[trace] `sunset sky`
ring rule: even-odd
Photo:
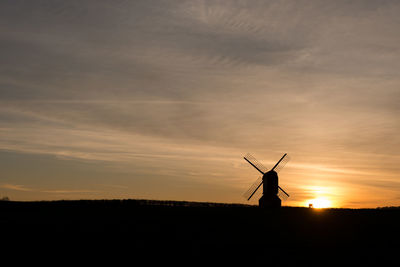
[[[305,206],[317,198],[329,201],[330,206],[356,208],[400,205],[400,1],[147,1],[94,1],[32,1],[2,0],[0,7],[0,197],[8,196],[12,200],[30,200],[134,198],[238,203],[249,203],[241,196],[260,175],[242,158],[248,152],[268,167],[272,167],[285,152],[292,158],[279,173],[279,184],[291,195],[282,205]]]

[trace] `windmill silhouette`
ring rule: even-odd
[[[281,207],[281,199],[285,199],[290,196],[278,185],[278,176],[277,174],[284,166],[289,160],[289,158],[286,153],[285,153],[272,169],[268,171],[268,169],[257,160],[252,155],[248,154],[243,158],[264,176],[259,177],[247,191],[242,195],[248,200],[250,200],[260,187],[263,185],[263,192],[262,196],[259,200],[259,207]]]

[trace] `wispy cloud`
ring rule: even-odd
[[[81,194],[90,193],[97,193],[101,191],[91,190],[43,190],[39,192],[43,193],[58,194],[70,194],[83,193]]]
[[[2,184],[1,183],[0,188],[4,189],[11,190],[26,192],[46,193],[61,194],[66,194],[85,193],[98,193],[102,191],[94,190],[83,190],[79,189],[75,190],[58,189],[44,190],[37,188],[33,188],[27,187],[23,185],[9,184]]]
[[[8,184],[2,184],[1,183],[0,188],[11,190],[20,191],[28,192],[29,191],[33,191],[33,189],[26,187],[22,185]]]

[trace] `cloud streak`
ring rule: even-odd
[[[22,185],[7,184],[3,184],[1,185],[0,186],[1,188],[9,190],[21,191],[25,192],[29,191],[33,191],[33,189],[29,188],[26,187]]]
[[[23,185],[7,184],[2,184],[1,186],[0,184],[0,188],[8,190],[18,191],[27,192],[32,192],[56,194],[73,194],[80,193],[78,194],[85,193],[97,193],[100,191],[94,190],[79,190],[81,189],[75,190],[64,190],[66,189],[61,190],[59,189],[45,190],[30,188],[27,187]]]

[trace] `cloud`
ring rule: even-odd
[[[400,122],[398,116],[400,95],[398,34],[400,4],[394,1],[337,1],[330,3],[323,1],[167,1],[158,2],[118,0],[111,3],[104,1],[43,1],[39,3],[6,1],[0,3],[0,93],[0,149],[24,153],[53,155],[58,158],[130,164],[143,171],[152,164],[161,166],[151,172],[167,175],[195,173],[205,181],[214,173],[228,173],[223,180],[245,180],[224,167],[223,161],[234,161],[247,151],[263,155],[268,161],[283,151],[294,156],[293,168],[298,168],[302,173],[313,172],[337,178],[351,176],[357,183],[362,175],[370,177],[380,172],[389,180],[399,175],[398,160]],[[210,172],[205,171],[196,161],[207,162]],[[300,183],[292,178],[295,185]]]
[[[56,189],[47,190],[35,189],[27,187],[23,185],[7,184],[2,184],[1,183],[0,188],[10,190],[26,192],[36,192],[41,193],[60,194],[66,194],[85,193],[98,193],[101,191],[95,190],[79,190],[81,189],[76,190]]]
[[[43,193],[58,194],[73,194],[80,193],[78,194],[91,193],[97,193],[100,191],[92,190],[43,190],[39,192]]]
[[[29,188],[26,187],[22,185],[6,184],[2,184],[1,186],[0,184],[0,188],[11,190],[20,191],[28,192],[29,191],[33,191],[33,189]]]

